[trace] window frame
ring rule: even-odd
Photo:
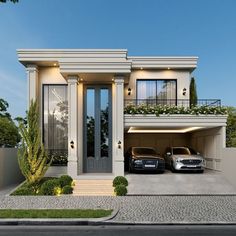
[[[54,83],[56,84],[42,84],[42,99],[41,97],[42,103],[42,126],[41,124],[42,130],[42,140],[43,144],[45,144],[44,123],[44,97],[45,93],[44,92],[44,88],[47,86],[63,86],[67,87],[67,101],[68,99],[68,84],[58,84]]]
[[[175,79],[173,78],[174,79],[170,78],[166,79],[154,78],[142,78],[140,79],[136,79],[136,100],[138,100],[138,81],[155,81],[156,83],[156,98],[157,96],[157,81],[175,81],[176,86],[175,91],[176,94],[175,103],[177,106],[178,95],[177,90],[178,92],[178,87],[177,89],[178,85],[176,77]],[[157,101],[157,98],[156,99]]]

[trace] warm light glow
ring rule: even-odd
[[[80,81],[83,81],[83,78],[80,78]]]
[[[52,65],[57,66],[57,64],[55,63]]]
[[[170,70],[170,67],[166,68],[169,70]]]
[[[114,78],[112,78],[112,81],[114,81]]]
[[[130,127],[128,131],[128,133],[185,133],[197,130],[203,128],[201,127],[192,127],[176,129],[151,129],[139,128],[141,129],[134,127]]]
[[[143,70],[143,67],[139,68],[142,70]]]

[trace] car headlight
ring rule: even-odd
[[[137,164],[142,164],[142,160],[135,160],[134,163]]]

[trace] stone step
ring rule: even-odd
[[[73,195],[78,196],[113,196],[114,194],[114,189],[112,185],[112,180],[107,180],[76,180],[75,183],[73,194]]]

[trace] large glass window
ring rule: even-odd
[[[44,112],[44,117],[43,138],[45,147],[48,151],[49,155],[55,156],[55,162],[60,162],[61,159],[65,158],[68,148],[68,112],[67,89],[66,85],[43,85],[44,98],[43,102]],[[62,163],[57,164],[65,164],[65,160],[61,160]]]
[[[137,99],[139,103],[160,104],[176,104],[176,97],[177,99],[176,92],[176,80],[137,80]]]

